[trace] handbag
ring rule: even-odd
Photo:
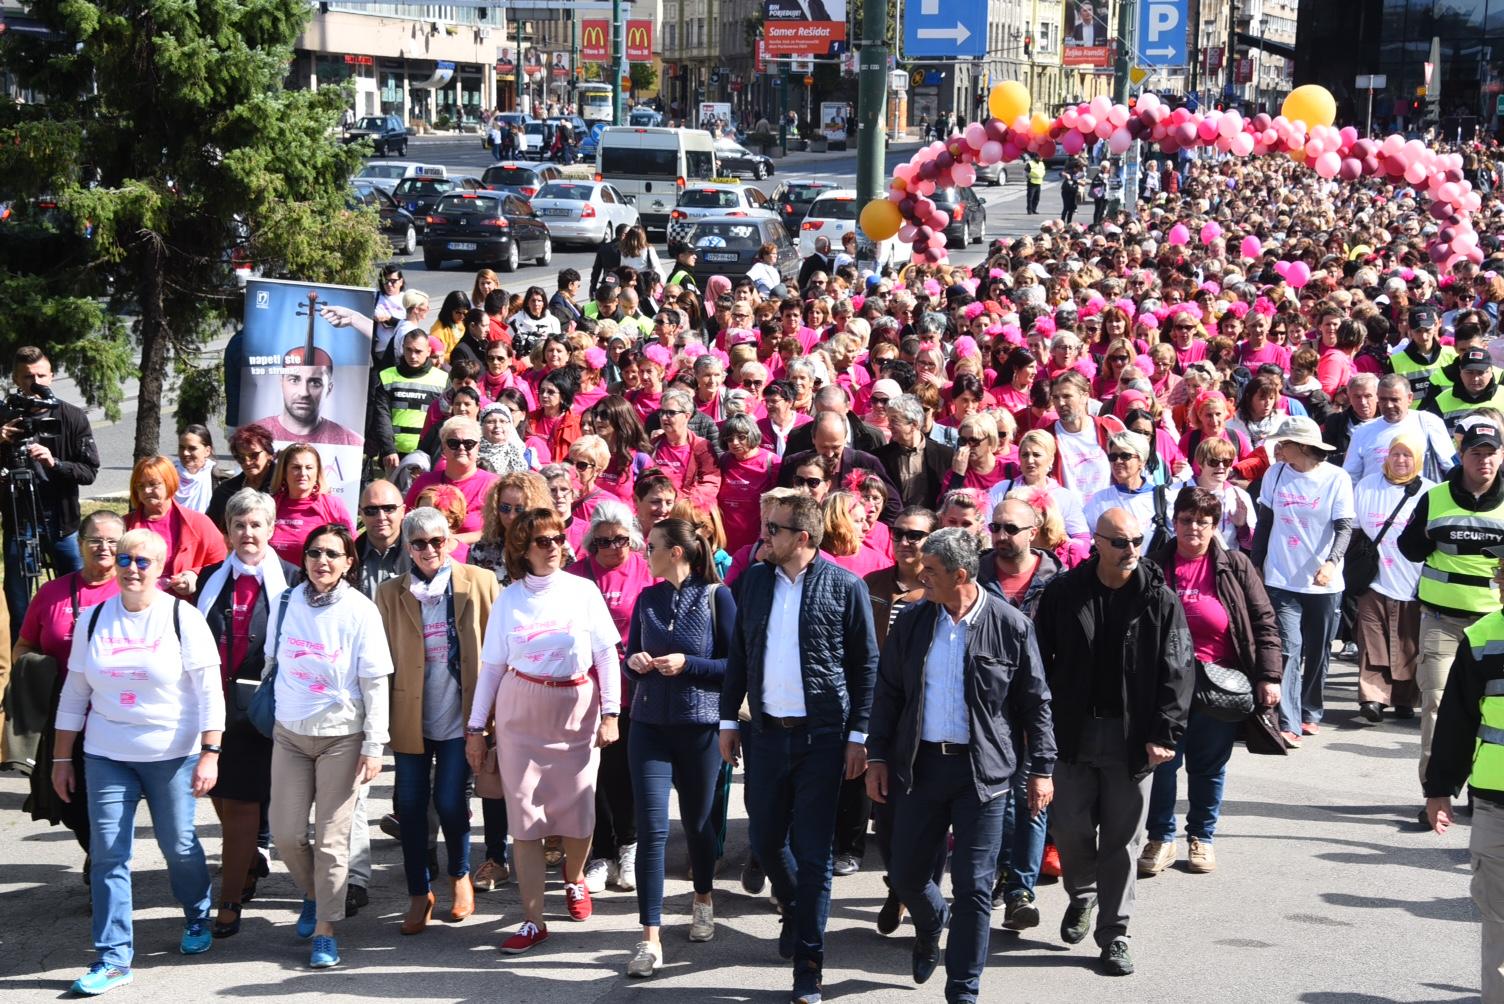
[[[1248,752],[1255,755],[1268,755],[1287,756],[1289,747],[1281,732],[1274,707],[1258,709],[1244,719],[1242,737]]]
[[[1371,588],[1380,571],[1380,554],[1379,547],[1406,502],[1420,489],[1421,477],[1413,478],[1406,486],[1401,499],[1380,529],[1376,537],[1372,538],[1360,529],[1353,535],[1344,558],[1343,573],[1345,591],[1355,598],[1365,595]]]
[[[475,794],[482,799],[500,800],[504,798],[504,791],[500,775],[497,749],[492,745],[486,750],[480,770],[475,774],[474,781]]]
[[[1206,663],[1196,660],[1196,683],[1193,695],[1193,709],[1220,721],[1235,723],[1247,718],[1255,709],[1252,684],[1244,672],[1214,663]]]
[[[275,692],[275,681],[277,669],[275,653],[279,647],[285,613],[293,591],[289,588],[283,592],[280,602],[272,656],[267,663],[256,689],[245,709],[246,717],[263,736],[271,739],[276,723]]]

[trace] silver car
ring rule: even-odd
[[[575,242],[598,246],[613,240],[620,225],[632,226],[639,222],[638,212],[614,186],[604,182],[581,180],[558,179],[546,183],[531,200],[534,213],[547,225],[556,243]]]

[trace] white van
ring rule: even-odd
[[[597,146],[597,178],[610,183],[634,201],[643,225],[649,229],[665,230],[682,191],[688,183],[707,180],[718,176],[713,138],[703,130],[621,126],[602,129]]]

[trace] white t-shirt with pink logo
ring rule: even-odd
[[[278,610],[271,611],[267,632],[266,655],[276,659],[276,717],[279,722],[292,723],[309,719],[335,705],[362,706],[359,678],[377,678],[394,673],[385,633],[376,605],[354,588],[345,588],[341,597],[329,606],[313,608],[308,605],[303,585],[293,589],[278,638],[276,624]]]
[[[84,731],[85,753],[125,762],[152,762],[181,758],[198,752],[202,732],[222,730],[226,721],[218,646],[202,615],[190,602],[177,603],[178,631],[173,626],[174,598],[160,593],[144,611],[126,611],[119,595],[81,611],[68,660],[69,672],[60,697],[56,725],[61,730]],[[98,615],[90,637],[89,623]]]
[[[1081,432],[1074,433],[1067,431],[1058,421],[1053,428],[1060,457],[1061,484],[1073,490],[1084,500],[1112,484],[1110,466],[1106,453],[1099,444],[1095,424],[1087,420]]]
[[[1305,474],[1281,462],[1270,468],[1264,475],[1258,503],[1271,509],[1272,521],[1267,554],[1263,568],[1266,587],[1306,593],[1339,593],[1345,588],[1341,574],[1335,574],[1325,586],[1314,585],[1314,576],[1329,554],[1335,535],[1334,520],[1355,518],[1352,480],[1345,471],[1333,464],[1319,463]]]

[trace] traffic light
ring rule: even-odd
[[[1025,57],[1032,57],[1033,47],[1033,38],[1032,33],[1026,33],[1023,42],[1023,49]]]

